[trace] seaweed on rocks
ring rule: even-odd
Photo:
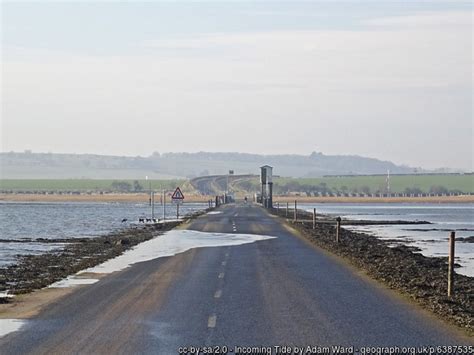
[[[79,271],[99,264],[111,258],[118,256],[135,245],[152,238],[158,234],[157,228],[147,226],[141,229],[126,230],[113,234],[92,238],[71,241],[61,250],[48,252],[38,255],[25,255],[19,256],[18,263],[0,269],[0,291],[7,291],[11,294],[21,294],[45,287],[51,284]]]
[[[181,221],[171,221],[164,224],[151,224],[129,228],[103,236],[91,238],[59,239],[65,244],[63,249],[51,251],[37,255],[19,255],[17,263],[4,267],[0,267],[0,304],[9,302],[10,298],[1,296],[7,292],[11,295],[28,293],[45,287],[55,282],[63,279],[82,270],[95,266],[119,255],[138,244],[153,238],[179,225]],[[193,218],[206,212],[209,210],[201,210],[186,217]],[[43,239],[44,243],[50,243],[52,239]],[[56,238],[53,242],[59,242]]]
[[[17,263],[4,267],[0,267],[0,303],[6,303],[10,301],[10,297],[1,296],[7,293],[11,295],[28,293],[50,285],[80,271],[100,264],[123,253],[136,245],[172,229],[183,222],[181,221],[171,221],[166,223],[148,224],[140,226],[135,226],[103,236],[91,238],[57,239],[27,239],[28,242],[61,243],[65,244],[63,249],[51,251],[37,255],[19,255]],[[211,210],[212,209],[198,211],[186,216],[187,220],[194,218]],[[0,242],[11,242],[11,240],[4,239]]]

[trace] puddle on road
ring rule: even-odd
[[[0,319],[0,338],[10,333],[20,330],[21,327],[26,324],[26,321],[21,319]]]
[[[184,252],[193,248],[212,247],[230,246],[247,244],[263,240],[274,239],[277,237],[263,235],[243,234],[215,233],[201,232],[190,230],[172,230],[147,241],[141,243],[117,257],[95,267],[81,271],[75,275],[70,276],[49,286],[51,288],[63,288],[91,284],[100,280],[91,276],[94,275],[105,274],[122,270],[136,263],[150,260],[158,258],[171,256]],[[0,338],[10,333],[20,330],[28,321],[21,319],[0,319]],[[2,296],[10,297],[6,293]]]
[[[95,283],[99,279],[83,277],[87,274],[106,274],[122,270],[136,263],[147,261],[162,257],[169,257],[189,250],[195,248],[210,247],[233,246],[251,243],[263,240],[273,239],[277,237],[263,235],[219,233],[202,232],[191,230],[171,230],[150,240],[141,243],[119,256],[94,267],[81,271],[75,275],[70,276],[49,286],[57,288],[68,287]]]
[[[246,244],[258,241],[276,238],[271,236],[247,234],[213,233],[188,230],[172,230],[162,235],[138,245],[132,249],[117,257],[95,267],[85,270],[85,272],[100,273],[109,273],[122,270],[136,263],[151,260],[156,258],[172,256],[184,252],[193,248],[229,246]]]
[[[70,276],[62,280],[58,281],[54,283],[49,286],[51,288],[61,288],[74,286],[81,285],[85,285],[92,284],[99,281],[99,279],[84,278],[80,277],[81,275],[79,274],[75,274],[77,275]]]

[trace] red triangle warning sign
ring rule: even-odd
[[[172,196],[172,199],[175,200],[183,200],[184,198],[184,196],[179,187],[177,187]]]

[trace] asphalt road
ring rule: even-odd
[[[290,233],[277,219],[268,215],[260,208],[245,203],[220,207],[221,214],[203,216],[191,222],[190,229],[211,232],[248,233],[271,235],[279,238],[238,246],[195,249],[175,256],[139,263],[121,272],[109,275],[94,285],[82,287],[72,294],[47,307],[21,330],[0,339],[0,354],[42,353],[47,354],[83,353],[87,354],[124,353],[177,354],[180,347],[227,346],[232,350],[236,346],[329,346],[333,345],[356,346],[418,346],[472,343],[448,326],[384,288],[360,275],[349,267]]]

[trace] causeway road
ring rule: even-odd
[[[354,350],[364,351],[366,346],[379,347],[397,346],[402,347],[473,344],[472,339],[466,338],[455,329],[389,290],[364,276],[340,260],[311,245],[262,208],[251,204],[238,203],[222,206],[213,214],[206,214],[189,223],[188,229],[207,232],[239,233],[269,235],[277,238],[236,246],[197,248],[173,256],[137,263],[122,271],[110,274],[94,284],[80,287],[72,293],[45,307],[20,330],[0,338],[0,354],[177,354],[191,348],[218,347],[231,353],[236,349],[246,351],[251,347],[278,346],[355,346]],[[255,349],[266,355],[268,349]]]

